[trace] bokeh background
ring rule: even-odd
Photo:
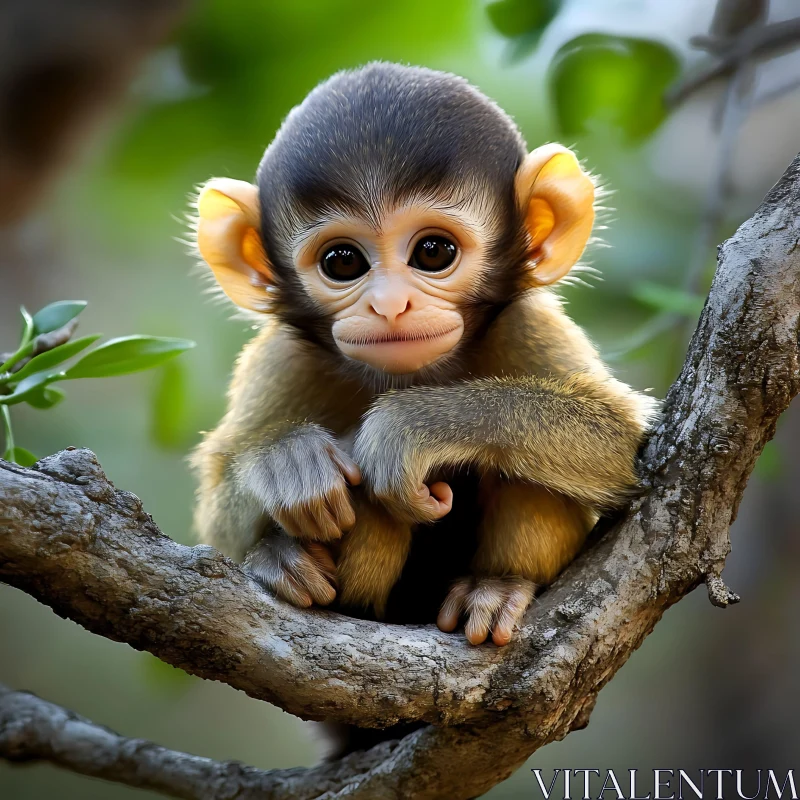
[[[0,351],[16,347],[20,303],[32,310],[57,299],[88,299],[79,330],[109,334],[146,333],[194,338],[198,347],[151,374],[69,383],[67,401],[46,413],[18,405],[12,409],[17,443],[41,456],[69,445],[91,447],[116,485],[138,494],[163,530],[180,542],[193,543],[190,521],[193,488],[185,454],[221,414],[234,355],[252,333],[227,307],[208,300],[184,243],[189,192],[212,175],[249,179],[282,118],[315,84],[337,70],[381,58],[459,72],[497,100],[518,121],[531,147],[554,139],[573,146],[609,188],[609,226],[588,256],[604,280],[564,288],[571,314],[590,332],[621,378],[662,397],[675,377],[713,272],[716,245],[747,217],[800,149],[800,54],[791,43],[697,89],[669,109],[661,102],[665,92],[710,59],[689,40],[712,29],[716,0],[418,0],[294,0],[207,0],[174,10],[174,19],[139,38],[126,74],[74,137],[57,177],[33,202],[25,194],[41,161],[0,162],[0,182],[18,178],[15,191],[3,191],[6,214],[0,236]],[[523,770],[488,794],[495,799],[539,796],[530,768],[774,768],[797,767],[799,702],[800,498],[800,409],[794,404],[758,464],[732,532],[733,550],[724,576],[744,602],[724,612],[712,608],[701,589],[675,607],[600,696],[589,727],[537,752]],[[18,591],[0,585],[0,681],[38,694],[126,734],[217,759],[236,759],[264,768],[312,764],[319,750],[305,723],[227,687],[187,676],[151,656],[89,634]],[[0,14],[0,88],[8,97],[9,76],[31,64],[36,23],[44,26],[42,58],[69,39],[74,50],[104,47],[123,56],[131,26],[112,12],[137,5],[123,2],[30,3],[34,16],[12,1]],[[0,764],[0,799],[119,800],[155,796],[41,766],[15,768]],[[29,131],[50,130],[57,112],[36,70],[27,101]],[[739,4],[768,12],[770,24],[788,20],[800,12],[794,0]],[[717,33],[746,36],[755,14],[713,22]],[[0,144],[16,121],[0,108]],[[79,24],[87,13],[100,19],[95,27]]]

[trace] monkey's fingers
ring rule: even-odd
[[[342,534],[342,529],[327,501],[317,501],[308,509],[307,513],[311,520],[310,524],[304,531],[303,538],[324,542],[339,540]]]
[[[291,549],[284,543],[278,542],[279,547],[271,548],[263,542],[249,553],[242,566],[243,571],[256,581],[260,585],[280,598],[298,607],[304,608],[312,605],[312,595],[292,576],[292,564],[300,559],[300,550]]]
[[[350,530],[355,526],[356,518],[350,493],[345,485],[341,484],[335,487],[329,494],[326,499],[327,506],[334,519],[340,534],[341,532]]]
[[[309,608],[313,603],[311,595],[298,584],[292,577],[284,573],[277,577],[271,589],[279,598],[299,608]]]
[[[303,539],[315,541],[328,542],[339,540],[344,532],[354,527],[356,519],[349,493],[344,482],[340,481],[325,497],[311,503],[306,510],[306,524],[301,535]]]
[[[329,582],[335,586],[337,583],[337,570],[335,562],[329,550],[325,545],[315,542],[309,542],[304,545],[304,548],[309,555],[316,563],[320,571]]]
[[[440,519],[449,513],[452,509],[453,495],[451,487],[446,482],[436,482],[429,487],[423,483],[418,490],[415,504],[425,519],[429,521],[434,521]]]
[[[332,448],[330,451],[331,456],[341,471],[348,483],[353,486],[361,484],[362,477],[360,469],[354,460],[337,448]]]
[[[500,646],[508,644],[522,619],[535,594],[535,584],[522,578],[505,577],[501,578],[461,579],[453,585],[441,608],[437,621],[438,628],[446,632],[454,631],[462,615],[466,617],[465,636],[472,645],[482,644],[491,633],[494,644]]]
[[[274,514],[274,518],[287,533],[296,538],[302,538],[303,534],[303,524],[308,525],[308,521],[303,519],[298,508],[294,507],[275,510]]]
[[[342,529],[327,506],[326,502],[321,498],[311,502],[299,503],[287,509],[280,510],[275,513],[275,518],[288,534],[302,540],[331,541],[338,540],[342,534]]]

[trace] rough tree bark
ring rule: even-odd
[[[133,495],[114,489],[88,450],[63,451],[30,469],[0,463],[0,579],[30,594],[91,631],[147,651],[194,674],[221,681],[305,718],[326,718],[370,727],[420,719],[431,724],[399,740],[315,769],[262,772],[234,764],[221,764],[124,738],[35,697],[10,690],[0,692],[0,755],[12,761],[45,759],[77,771],[186,798],[470,798],[509,776],[537,748],[587,724],[597,693],[652,630],[666,609],[705,580],[712,603],[722,606],[737,600],[719,578],[729,549],[728,530],[757,457],[774,432],[776,421],[800,388],[800,156],[754,214],[720,249],[717,273],[681,373],[667,396],[663,419],[642,453],[646,491],[560,578],[531,609],[516,640],[506,648],[470,647],[460,637],[442,634],[432,626],[388,627],[319,610],[299,611],[264,594],[229,561],[209,547],[182,547],[161,533]]]

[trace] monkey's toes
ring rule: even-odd
[[[264,588],[293,605],[304,608],[315,604],[326,607],[336,599],[336,569],[333,559],[325,546],[317,543],[308,543],[304,546],[297,542],[288,539],[278,547],[256,547],[248,556],[242,566],[244,571]]]
[[[438,627],[447,633],[454,630],[462,616],[466,618],[465,635],[470,643],[476,645],[485,641],[491,630],[493,643],[501,647],[510,641],[514,631],[519,625],[526,610],[532,601],[536,587],[532,582],[518,577],[496,578],[464,578],[454,584],[443,604],[437,620]]]

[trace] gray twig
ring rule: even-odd
[[[787,49],[800,43],[800,18],[765,25],[758,25],[748,28],[738,35],[729,37],[701,36],[693,37],[689,42],[696,48],[705,50],[714,56],[714,60],[701,66],[698,70],[677,81],[666,93],[665,100],[668,106],[677,106],[691,95],[718,78],[729,76],[744,62],[755,59],[776,57]]]

